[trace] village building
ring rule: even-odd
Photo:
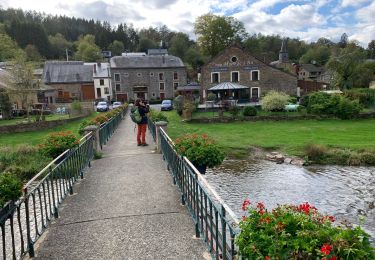
[[[221,99],[234,99],[240,102],[259,101],[260,97],[267,92],[273,90],[281,91],[293,96],[297,96],[297,79],[295,75],[282,71],[267,64],[259,60],[239,47],[233,46],[228,48],[222,53],[213,58],[211,61],[202,67],[201,84],[201,97],[205,100],[210,89],[217,90],[216,92]]]
[[[281,48],[279,52],[279,59],[268,64],[274,67],[291,73],[294,74],[296,70],[294,62],[293,64],[289,59],[289,55],[288,51],[287,46],[288,39],[283,39],[282,42]]]
[[[122,56],[115,56],[110,59],[110,63],[112,78],[112,86],[116,100],[124,102],[133,100],[140,98],[147,100],[158,99],[173,99],[179,86],[187,85],[187,75],[186,68],[180,58],[170,55],[164,50],[157,51],[153,50],[147,55],[144,53],[123,53]]]
[[[99,62],[91,64],[93,65],[93,76],[95,92],[95,100],[101,100],[105,101],[110,102],[113,100],[113,94],[111,80],[111,73],[109,63],[104,63]],[[89,63],[84,63],[87,64]]]
[[[42,83],[54,89],[53,96],[49,97],[48,103],[69,103],[75,100],[82,101],[91,101],[95,99],[95,95],[93,75],[93,64],[85,64],[81,61],[46,61],[43,72]]]

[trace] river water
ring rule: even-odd
[[[239,218],[243,215],[241,208],[244,199],[248,198],[253,202],[263,201],[269,210],[279,204],[297,204],[308,202],[317,207],[320,212],[335,216],[336,221],[346,220],[354,224],[360,224],[361,215],[366,218],[361,225],[372,237],[371,241],[375,243],[375,167],[353,167],[331,166],[315,166],[303,167],[286,164],[279,164],[269,161],[237,160],[226,160],[221,166],[214,169],[208,169],[205,177],[223,199]]]

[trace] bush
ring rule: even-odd
[[[153,122],[163,121],[168,122],[168,118],[165,115],[165,114],[159,111],[157,111],[153,109],[151,109],[150,112],[150,118],[152,121]]]
[[[0,209],[4,206],[6,202],[13,200],[17,200],[22,194],[22,182],[15,176],[13,176],[9,174],[0,174]]]
[[[213,93],[208,93],[207,97],[207,101],[215,101],[216,99],[216,95]]]
[[[81,102],[77,101],[79,100],[75,100],[71,103],[71,107],[73,111],[74,110],[78,112],[78,113],[82,113],[82,107]]]
[[[237,117],[240,112],[240,108],[237,106],[232,106],[229,108],[229,112],[234,118]]]
[[[183,109],[184,103],[184,97],[182,95],[178,95],[180,96],[177,96],[174,100],[173,104],[174,108],[181,117]]]
[[[39,145],[39,148],[42,154],[55,158],[65,151],[65,150],[70,149],[78,145],[79,144],[79,140],[71,131],[67,131],[65,132],[58,132],[50,133],[42,144]]]
[[[338,95],[332,95],[322,92],[315,92],[309,96],[307,103],[307,112],[309,113],[321,115],[321,114],[330,115],[334,115],[340,102],[340,96]]]
[[[316,161],[320,161],[326,154],[327,153],[327,149],[325,146],[318,144],[307,144],[304,148],[305,155],[307,155],[310,161],[311,160]]]
[[[359,227],[352,229],[333,225],[334,217],[321,214],[315,207],[306,202],[300,205],[279,205],[271,211],[267,210],[262,202],[252,206],[250,200],[245,200],[242,206],[242,208],[247,214],[240,223],[241,232],[236,239],[236,243],[239,247],[240,254],[245,259],[351,259],[374,259],[375,255],[372,247],[369,241],[370,236]]]
[[[345,91],[345,96],[351,100],[358,100],[361,105],[365,107],[371,107],[375,106],[375,89],[363,88],[359,88],[361,89],[353,89]]]
[[[219,165],[223,162],[224,158],[224,154],[221,150],[216,144],[212,138],[205,134],[201,135],[195,134],[187,134],[175,140],[175,146],[178,153],[182,155],[187,157],[194,165],[199,166],[206,166],[210,168]]]
[[[283,111],[286,104],[287,106],[288,102],[288,101],[290,97],[286,94],[281,92],[275,91],[271,91],[266,94],[266,95],[262,100],[262,109],[266,111]]]
[[[244,116],[256,116],[257,114],[257,109],[255,107],[251,106],[248,106],[244,108],[243,113]]]
[[[341,119],[349,119],[357,117],[362,108],[361,107],[359,104],[358,100],[351,101],[348,99],[344,97],[341,97],[340,100],[339,104],[335,113],[336,116]]]
[[[361,155],[361,161],[363,164],[370,165],[375,165],[375,152],[363,152]]]

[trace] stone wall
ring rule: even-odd
[[[67,123],[79,120],[85,117],[86,116],[79,116],[81,117],[77,117],[68,119],[57,120],[51,121],[44,121],[27,123],[14,125],[0,126],[0,134],[15,133],[34,131],[36,131],[51,128],[58,126],[63,125]]]
[[[201,84],[203,89],[208,89],[218,84],[219,83],[211,83],[211,73],[216,72],[220,73],[220,82],[231,82],[231,72],[239,71],[239,80],[238,84],[246,86],[250,89],[254,87],[260,87],[260,95],[271,90],[275,90],[282,91],[290,95],[297,96],[297,77],[289,73],[281,71],[262,62],[238,47],[230,47],[221,54],[220,54],[202,68],[202,82]],[[259,71],[259,80],[255,81],[251,79],[251,71]]]

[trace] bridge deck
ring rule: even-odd
[[[134,130],[134,125],[127,116],[103,150],[103,159],[93,161],[92,166],[86,173],[84,179],[74,186],[74,194],[65,200],[60,210],[60,217],[48,229],[36,246],[36,259],[207,259],[211,258],[202,240],[194,238],[194,224],[185,206],[180,205],[180,197],[177,189],[173,183],[160,154],[154,153],[155,146],[149,131],[147,135],[149,146],[145,147],[136,146],[136,134]]]

